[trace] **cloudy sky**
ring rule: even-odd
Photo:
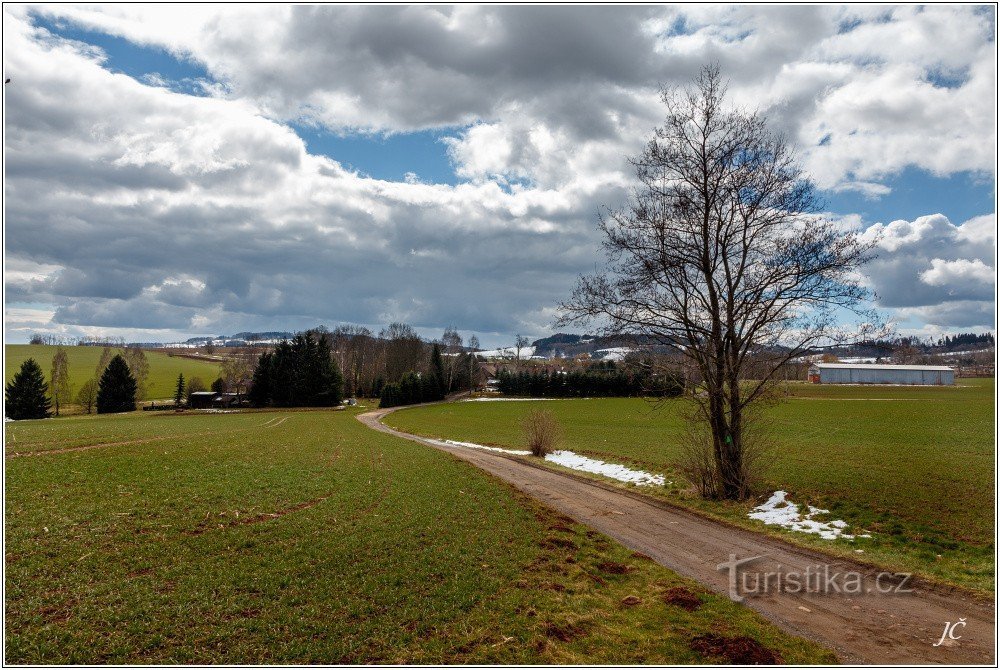
[[[30,333],[115,334],[145,342],[242,331],[407,321],[429,336],[452,324],[490,344],[508,344],[513,334],[548,335],[557,302],[566,297],[578,273],[593,271],[599,258],[596,218],[602,206],[619,204],[631,181],[624,157],[635,153],[663,117],[657,87],[687,81],[705,62],[721,64],[735,103],[761,109],[790,140],[823,194],[829,214],[881,238],[881,258],[865,269],[880,306],[908,334],[993,330],[995,308],[996,16],[993,6],[801,7],[382,7],[20,6],[5,5],[3,27],[5,182],[5,326],[8,342],[26,341]]]

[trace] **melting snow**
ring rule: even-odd
[[[665,482],[664,476],[631,469],[623,465],[611,463],[582,456],[571,451],[561,450],[545,455],[545,460],[572,469],[597,474],[624,482],[645,486],[663,486]],[[485,450],[521,456],[530,455],[531,451],[506,449],[465,442],[450,440],[426,439],[440,446],[455,446]]]
[[[518,398],[504,397],[481,397],[477,398],[470,398],[463,401],[464,402],[509,402],[532,401],[550,400],[550,398],[524,398],[516,397]]]
[[[799,506],[787,500],[787,492],[778,490],[764,503],[756,507],[747,515],[751,518],[763,521],[767,525],[778,525],[795,531],[816,534],[822,538],[830,540],[841,538],[852,540],[856,537],[871,537],[867,534],[855,536],[844,532],[848,524],[844,521],[839,519],[826,522],[817,521],[812,518],[817,515],[828,514],[829,510],[808,506],[808,513],[802,516],[799,510]]]
[[[546,455],[545,460],[573,469],[597,474],[621,481],[646,486],[663,486],[665,482],[664,476],[631,469],[623,465],[606,462],[582,456],[571,451],[564,451],[560,450]]]
[[[450,440],[440,440],[429,438],[424,438],[428,441],[440,446],[457,446],[503,453],[514,455],[530,455],[530,451],[522,450],[512,450],[466,442]]]

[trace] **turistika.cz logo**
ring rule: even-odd
[[[736,554],[730,554],[729,560],[716,566],[720,572],[728,572],[729,582],[729,597],[736,602],[742,602],[748,597],[765,596],[771,594],[813,594],[854,596],[868,594],[890,595],[913,593],[909,585],[911,573],[880,572],[871,577],[856,571],[841,571],[833,569],[827,564],[810,565],[804,570],[783,569],[779,563],[774,569],[758,570],[748,569],[751,564],[767,557],[762,555],[740,559]]]

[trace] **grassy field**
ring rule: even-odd
[[[566,432],[565,449],[666,473],[675,485],[662,490],[641,489],[738,523],[782,535],[797,542],[984,591],[994,589],[994,380],[962,379],[957,387],[885,387],[790,385],[788,400],[764,411],[761,422],[771,443],[758,499],[749,504],[708,503],[690,493],[676,469],[684,438],[684,401],[677,400],[658,405],[639,399],[553,400],[541,402],[462,403],[405,410],[388,416],[386,422],[399,429],[424,435],[523,448],[520,421],[527,412],[541,406],[556,414]],[[793,502],[813,504],[875,535],[869,539],[827,541],[811,535],[780,530],[746,518],[748,509],[778,488],[788,491]]]
[[[688,663],[736,661],[695,651],[699,635],[747,636],[788,663],[832,662],[835,657],[809,642],[786,635],[749,610],[717,596],[605,538],[541,508],[512,489],[444,453],[366,429],[347,410],[216,414],[135,413],[111,416],[84,416],[6,424],[6,663]],[[686,593],[695,610],[679,607]]]
[[[147,350],[146,354],[149,365],[149,373],[147,399],[165,399],[173,396],[178,374],[183,373],[186,379],[199,376],[207,386],[219,376],[219,364],[168,355],[164,353]],[[25,360],[32,357],[38,362],[48,380],[52,363],[57,347],[44,345],[5,345],[5,383],[10,381]],[[93,377],[102,353],[102,347],[78,346],[65,347],[69,358],[69,371],[74,400],[77,392],[86,380]]]

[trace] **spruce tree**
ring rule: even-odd
[[[50,414],[51,401],[46,394],[46,384],[41,367],[30,357],[22,364],[20,369],[5,387],[5,411],[6,417],[15,420],[47,418]]]
[[[100,379],[97,400],[97,413],[109,413],[135,411],[136,407],[136,398],[137,382],[132,375],[126,362],[121,355],[116,355],[111,360]]]
[[[174,400],[175,407],[179,408],[181,405],[184,398],[185,384],[183,373],[180,373],[178,377],[175,391]]]
[[[253,374],[248,395],[248,399],[252,406],[259,407],[265,407],[272,403],[273,374],[274,370],[274,354],[265,352],[259,357],[258,362]]]

